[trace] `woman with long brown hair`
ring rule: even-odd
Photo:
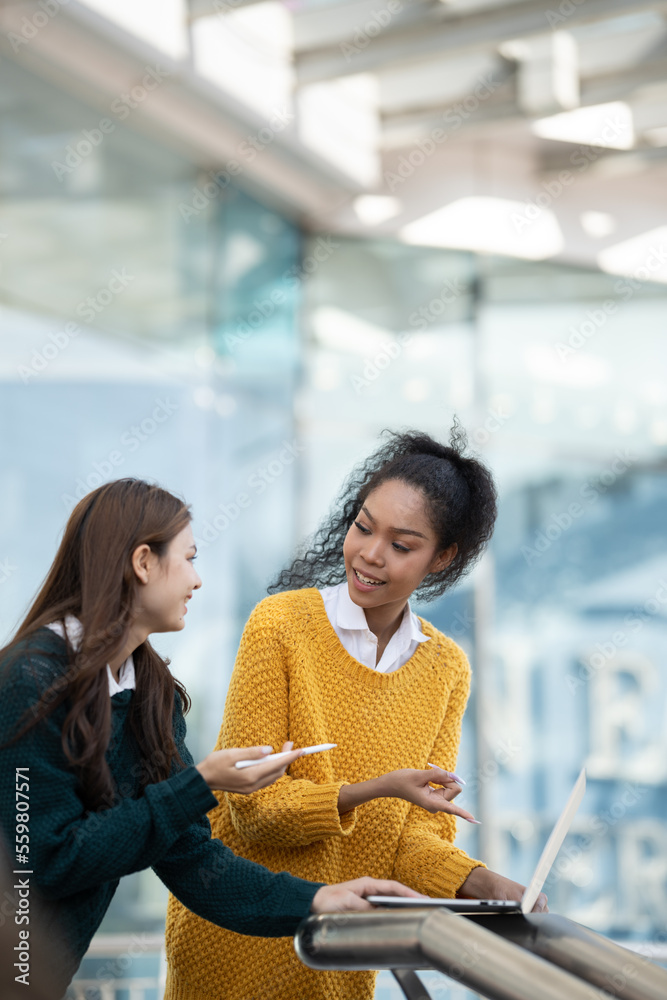
[[[234,855],[220,840],[212,840],[206,813],[217,805],[213,789],[248,794],[275,781],[300,754],[295,750],[278,763],[269,759],[241,771],[233,766],[239,758],[261,758],[272,749],[261,746],[212,752],[196,768],[184,742],[188,695],[147,639],[151,633],[182,630],[188,602],[202,583],[193,565],[196,552],[187,505],[167,491],[140,480],[125,479],[105,484],[81,500],[70,516],[59,550],[42,588],[10,643],[0,653],[0,824],[17,868],[26,873],[25,886],[46,906],[42,921],[65,939],[58,976],[65,985],[74,973],[106,911],[121,876],[151,866],[179,900],[207,920],[243,934],[288,936],[309,912],[370,908],[363,896],[375,891],[416,895],[396,882],[362,879],[330,887],[272,871]]]

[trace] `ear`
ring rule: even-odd
[[[458,547],[457,543],[453,543],[452,545],[438,554],[431,565],[430,570],[431,573],[435,573],[440,572],[450,565],[455,558],[458,552]]]
[[[155,561],[155,555],[150,548],[150,546],[144,543],[136,548],[133,552],[131,558],[132,567],[136,576],[141,583],[147,584]]]

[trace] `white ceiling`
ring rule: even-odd
[[[143,67],[158,62],[170,70],[166,80],[134,115],[129,125],[160,137],[205,169],[217,168],[238,157],[242,142],[253,135],[256,155],[245,154],[240,178],[314,230],[416,238],[438,245],[484,245],[485,232],[505,214],[506,240],[500,227],[487,248],[522,256],[522,245],[532,244],[527,255],[594,266],[624,259],[622,244],[667,225],[667,1],[653,0],[361,0],[334,3],[329,0],[113,0],[72,0],[25,44],[14,45],[7,55],[100,108],[138,79]],[[535,120],[622,101],[633,127],[624,150],[603,145],[595,130],[556,140],[535,134]],[[37,3],[6,0],[0,11],[2,29],[15,34],[40,9]],[[454,203],[458,221],[468,219],[467,244],[439,212]],[[366,203],[366,212],[358,211],[358,195],[391,196],[394,202]],[[613,132],[617,111],[600,112],[605,133]],[[540,250],[536,226],[557,234]]]

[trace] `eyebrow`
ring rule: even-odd
[[[412,529],[402,528],[391,528],[388,530],[398,534],[407,534],[423,538],[427,537],[422,533]],[[375,520],[365,505],[361,507],[363,513],[364,512],[371,522],[375,523]]]

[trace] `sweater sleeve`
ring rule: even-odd
[[[16,659],[3,681],[0,696],[0,819],[8,843],[13,844],[15,829],[14,789],[16,768],[28,768],[30,805],[30,862],[36,887],[45,898],[63,898],[145,868],[174,844],[191,823],[207,811],[216,802],[198,771],[190,767],[164,781],[148,786],[139,799],[125,798],[112,807],[87,813],[78,792],[78,780],[63,751],[61,728],[66,712],[62,705],[16,741],[8,742],[21,727],[25,712],[36,704],[42,692],[58,674],[44,656]]]
[[[482,862],[471,859],[465,852],[455,846],[456,818],[448,813],[432,814],[417,806],[411,805],[400,839],[392,877],[415,889],[434,897],[453,897],[474,867],[484,866]],[[469,694],[470,676],[469,664],[461,650],[460,675],[451,692],[444,720],[428,760],[450,771],[455,771],[463,715]]]
[[[299,924],[310,912],[313,897],[323,883],[313,883],[283,872],[276,874],[265,867],[237,856],[219,840],[212,840],[210,824],[206,817],[202,817],[188,829],[153,868],[165,885],[182,904],[202,918],[238,933],[274,937],[294,934]],[[185,722],[180,712],[176,714],[175,739],[180,755],[186,765],[192,764],[192,758],[185,744]]]
[[[291,736],[287,653],[279,622],[273,620],[266,610],[270,600],[261,602],[252,614],[244,630],[231,679],[217,749],[241,746],[272,745],[277,752]],[[286,774],[273,784],[248,796],[224,792],[235,829],[246,842],[262,841],[273,846],[297,847],[312,844],[322,839],[350,835],[356,824],[356,809],[339,816],[338,795],[344,781],[316,783],[305,778],[295,778]]]
[[[116,880],[122,876],[153,865],[170,888],[193,908],[206,911],[206,917],[240,932],[275,935],[290,933],[300,918],[306,915],[319,884],[272,873],[262,867],[235,857],[231,851],[210,839],[210,827],[204,814],[217,803],[182,742],[186,728],[179,707],[175,712],[175,736],[186,767],[166,780],[147,786],[138,799],[124,798],[116,806],[87,814],[77,792],[77,779],[64,754],[60,738],[65,709],[57,709],[14,743],[6,743],[20,727],[24,713],[38,701],[40,691],[56,676],[52,664],[42,658],[31,657],[31,664],[17,660],[0,687],[0,820],[8,845],[15,843],[15,768],[27,768],[30,788],[30,868],[35,886],[45,899],[62,899]],[[215,889],[204,885],[213,871]]]

